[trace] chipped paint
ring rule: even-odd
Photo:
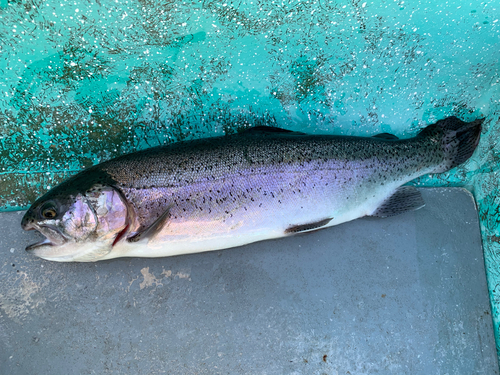
[[[140,284],[140,288],[141,290],[145,288],[153,286],[153,284],[156,286],[160,285],[164,285],[154,276],[154,274],[149,272],[149,267],[146,267],[141,269],[141,273],[143,277],[143,281]]]
[[[133,278],[130,280],[127,289],[129,292],[133,283],[142,277],[142,281],[140,282],[139,286],[141,290],[153,287],[164,286],[164,282],[167,281],[179,279],[183,279],[191,281],[191,275],[189,271],[183,270],[175,272],[171,270],[167,270],[163,269],[158,279],[150,269],[150,267],[145,267],[141,269],[141,275]]]
[[[185,279],[189,280],[190,281],[191,279],[190,274],[185,272],[177,272],[174,276],[174,278]]]

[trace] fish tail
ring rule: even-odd
[[[465,122],[453,116],[439,121],[432,125],[430,125],[421,131],[418,136],[421,137],[430,137],[437,141],[444,155],[444,159],[442,163],[438,165],[434,171],[436,173],[444,172],[465,162],[471,157],[479,142],[481,132],[481,128],[484,118],[469,122]]]

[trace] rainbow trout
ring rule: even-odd
[[[483,119],[467,123],[455,117],[449,117],[425,128],[416,137],[402,140],[387,133],[370,138],[345,136],[309,135],[271,127],[258,127],[233,135],[189,141],[149,149],[125,155],[88,168],[60,184],[35,201],[22,219],[22,229],[37,230],[46,237],[44,241],[28,246],[27,251],[42,258],[55,261],[94,261],[122,257],[160,257],[223,249],[332,226],[364,216],[386,217],[421,208],[425,204],[416,188],[402,185],[423,174],[444,172],[466,161],[478,145]]]

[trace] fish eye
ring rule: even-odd
[[[53,208],[48,208],[44,210],[43,209],[42,216],[47,219],[52,219],[56,217],[57,213],[55,209]]]
[[[51,203],[50,205],[46,205],[46,207],[43,207],[41,211],[41,214],[43,218],[48,219],[53,219],[57,216],[57,212],[55,208]]]

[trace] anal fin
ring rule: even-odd
[[[297,233],[310,230],[317,229],[326,225],[332,220],[332,218],[328,218],[323,220],[311,223],[291,226],[285,230],[285,233]]]
[[[395,192],[389,197],[369,216],[382,217],[388,217],[400,214],[405,212],[419,209],[426,205],[419,191],[414,186],[402,186],[395,190]]]
[[[164,226],[169,218],[169,214],[171,206],[161,215],[149,226],[127,238],[127,242],[137,242],[144,239],[150,239],[154,237]]]

